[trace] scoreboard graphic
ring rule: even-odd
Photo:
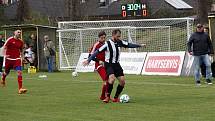
[[[141,17],[142,15],[143,17],[147,16],[147,5],[144,3],[130,3],[132,4],[127,4],[121,5],[121,11],[122,17],[129,17],[134,16],[132,17],[139,16]]]

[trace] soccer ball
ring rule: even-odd
[[[130,97],[126,94],[124,94],[120,96],[120,102],[123,103],[128,103],[130,99]]]
[[[73,77],[77,77],[78,75],[79,74],[75,71],[71,73],[73,74],[72,75]]]

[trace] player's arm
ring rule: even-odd
[[[10,37],[9,39],[7,39],[2,48],[2,53],[4,57],[8,57],[6,54],[7,49],[9,41],[10,41]]]
[[[96,58],[91,59],[96,62],[97,62],[101,65],[105,64],[104,63],[103,61],[98,59],[99,58],[94,57]],[[90,54],[89,54],[88,58],[92,55]]]
[[[7,46],[3,46],[2,49],[2,54],[4,57],[8,57],[6,56]]]
[[[88,58],[98,49],[96,49],[96,45],[95,43],[91,49],[90,49],[89,53]],[[96,57],[92,59],[93,61],[98,62],[99,62],[99,61]]]
[[[90,62],[92,60],[94,59],[92,58],[95,58],[97,54],[105,50],[107,47],[108,46],[106,42],[105,44],[98,49],[89,57],[87,61]]]
[[[147,46],[144,44],[138,44],[130,43],[126,41],[121,40],[120,42],[119,40],[119,45],[125,48],[137,48]]]
[[[99,58],[98,60],[96,57],[91,60],[94,60],[92,61],[99,62]],[[89,58],[92,54],[89,54],[88,57]]]
[[[92,54],[90,55],[92,56],[88,57],[89,58],[85,61],[83,63],[84,66],[88,65],[92,59],[93,60],[96,56],[97,54],[105,50],[106,48],[107,50],[107,46],[108,46],[106,42],[103,46],[102,46]]]

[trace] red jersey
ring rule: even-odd
[[[103,43],[102,43],[98,41],[99,42],[96,42],[93,46],[90,51],[90,54],[92,54],[97,50],[103,45],[105,44]],[[105,59],[105,51],[101,51],[103,52],[98,53],[96,56],[97,59],[103,61],[104,63]],[[98,65],[99,67],[99,62],[96,62],[95,65],[96,69]]]
[[[6,54],[8,59],[20,59],[21,55],[21,51],[23,48],[24,43],[23,42],[22,40],[13,38],[12,36],[11,38],[9,38],[6,42],[4,46],[6,47]]]

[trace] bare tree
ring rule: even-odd
[[[30,18],[30,11],[29,7],[28,2],[27,0],[21,0],[18,2],[17,13],[17,19],[19,23],[24,21],[25,20]]]
[[[197,0],[197,22],[203,24],[207,24],[208,22],[208,13],[211,7],[212,0]]]
[[[71,0],[65,0],[66,12],[66,14],[70,21],[71,17],[71,11],[72,13],[71,8]]]
[[[69,20],[77,20],[78,18],[78,10],[80,7],[80,1],[78,0],[67,0],[65,1],[67,13]]]

